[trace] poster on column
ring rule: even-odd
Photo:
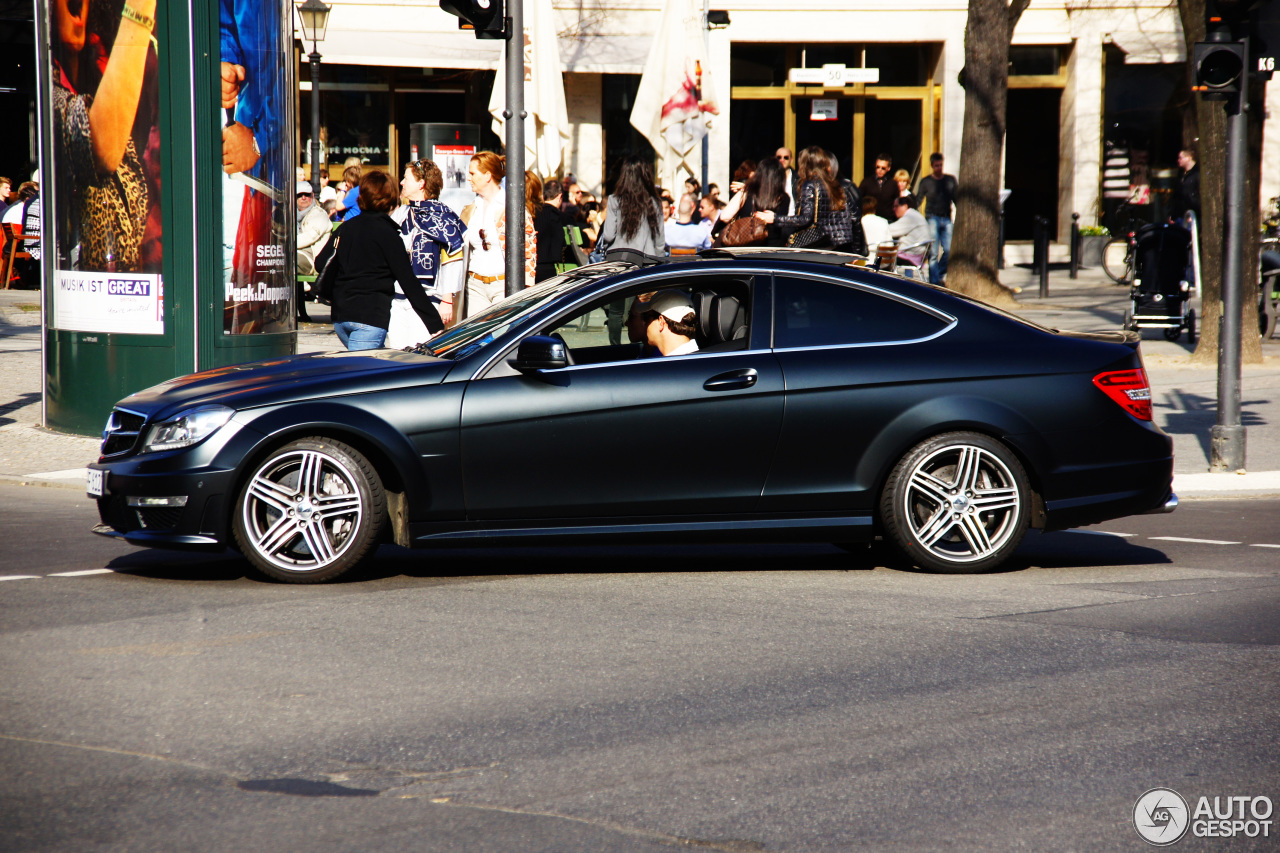
[[[220,119],[222,142],[222,224],[224,307],[223,333],[235,335],[288,332],[294,330],[292,235],[292,147],[284,132],[290,74],[284,31],[291,23],[291,6],[280,0],[220,0]]]
[[[157,18],[164,14],[155,0],[53,0],[36,5],[47,12],[52,42],[49,55],[52,68],[53,163],[41,171],[45,181],[32,201],[36,223],[42,216],[53,225],[53,257],[41,258],[38,243],[22,274],[39,281],[41,263],[53,264],[53,327],[66,330],[153,335],[164,334],[161,210],[160,206],[159,59],[162,46],[157,39]]]

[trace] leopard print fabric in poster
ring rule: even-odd
[[[148,208],[148,190],[141,161],[132,138],[128,141],[121,163],[113,173],[103,176],[96,171],[88,113],[93,96],[76,94],[56,85],[53,99],[56,139],[61,148],[61,165],[71,173],[63,178],[70,178],[75,220],[78,224],[78,233],[67,236],[79,240],[80,248],[78,268],[82,270],[130,272],[140,271],[140,261]]]

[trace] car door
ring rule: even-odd
[[[468,518],[479,520],[503,518],[559,518],[739,514],[752,511],[758,503],[782,423],[782,372],[768,345],[768,283],[752,289],[750,318],[763,317],[763,324],[751,321],[744,349],[731,352],[701,352],[683,356],[636,358],[637,344],[625,361],[601,361],[601,348],[591,338],[606,312],[588,314],[586,326],[576,317],[565,317],[544,330],[564,329],[572,350],[590,354],[593,362],[529,375],[500,375],[511,371],[495,370],[468,383],[462,406],[462,454]],[[695,276],[700,287],[715,281]],[[620,298],[609,304],[616,309],[626,303]]]
[[[939,336],[954,324],[954,319],[921,304],[870,285],[834,278],[781,275],[774,277],[774,348],[786,381],[786,408],[776,461],[770,473],[761,504],[762,512],[863,512],[872,510],[874,482],[861,482],[857,474],[866,449],[898,415],[937,392],[939,371],[946,371],[946,354]]]

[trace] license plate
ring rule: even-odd
[[[86,486],[87,494],[94,497],[100,497],[104,494],[104,490],[106,478],[106,472],[99,469],[87,469],[87,479]]]

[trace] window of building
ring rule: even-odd
[[[1061,51],[1058,45],[1021,45],[1009,47],[1009,76],[1055,76],[1061,72]]]
[[[735,43],[731,47],[731,62],[730,66],[732,86],[778,86],[785,85],[790,64],[788,56],[788,45],[772,44]]]
[[[776,282],[774,345],[778,349],[830,345],[897,342],[921,339],[937,333],[945,323],[939,318],[902,302],[859,289],[828,282],[797,278],[777,277]]]

